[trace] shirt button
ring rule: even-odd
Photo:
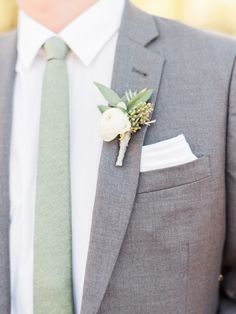
[[[221,282],[224,280],[224,277],[221,273],[218,277],[218,281]]]

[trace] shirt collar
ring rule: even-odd
[[[93,60],[109,40],[118,30],[120,26],[125,0],[100,0],[82,14],[66,27],[58,34],[56,34],[28,16],[23,11],[19,11],[18,37],[18,66],[21,65],[25,70],[29,70],[42,45],[52,36],[60,36],[70,48],[83,63],[88,66]]]

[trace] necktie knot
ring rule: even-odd
[[[58,37],[50,37],[52,38],[48,39],[44,45],[44,47],[46,54],[47,60],[65,60],[69,51],[69,49],[68,47],[62,39]]]

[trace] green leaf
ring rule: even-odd
[[[153,90],[151,89],[144,89],[131,99],[127,106],[128,110],[129,111],[133,109],[138,105],[141,103],[147,102],[151,97],[153,93]]]
[[[99,105],[98,108],[101,113],[104,113],[108,108],[109,110],[109,106]]]
[[[95,84],[101,93],[111,106],[115,106],[120,102],[122,101],[118,94],[111,89],[99,83],[95,82]]]
[[[146,87],[145,89],[142,90],[133,97],[132,98],[128,103],[128,105],[132,106],[143,94],[143,93],[147,91]]]

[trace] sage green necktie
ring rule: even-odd
[[[72,246],[70,188],[69,137],[69,99],[68,76],[65,60],[69,49],[62,40],[56,37],[52,37],[45,43],[44,48],[46,53],[47,61],[43,83],[41,110],[39,144],[35,217],[34,256],[34,314],[73,314],[72,278]]]

